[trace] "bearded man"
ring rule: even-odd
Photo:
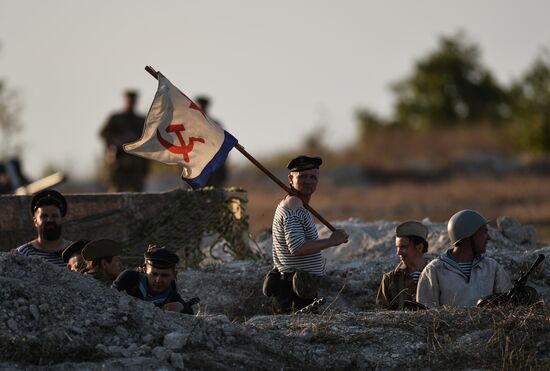
[[[37,237],[33,240],[21,246],[16,249],[17,253],[24,256],[35,256],[59,267],[66,268],[66,264],[62,257],[62,252],[73,242],[62,238],[62,227],[63,219],[67,211],[67,203],[64,197],[58,192],[54,190],[45,190],[36,194],[31,201],[31,213],[33,216],[33,222],[37,232]]]

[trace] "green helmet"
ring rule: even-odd
[[[467,209],[458,212],[453,215],[449,221],[447,227],[449,237],[453,246],[464,239],[470,237],[477,232],[480,227],[488,223],[486,219],[474,210]]]

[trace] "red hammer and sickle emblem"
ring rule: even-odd
[[[180,144],[178,147],[162,137],[158,129],[157,128],[156,134],[157,138],[162,145],[169,151],[176,154],[182,154],[184,162],[190,162],[189,153],[193,150],[194,142],[206,143],[203,138],[191,137],[189,139],[189,143],[186,143],[181,133],[185,128],[183,124],[170,124],[166,129],[166,133],[175,133],[177,137]]]

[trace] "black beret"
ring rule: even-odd
[[[172,268],[176,266],[180,259],[176,254],[165,248],[154,248],[147,251],[144,255],[145,259],[145,263],[150,265],[156,268],[163,269]]]
[[[62,216],[65,216],[67,211],[67,202],[62,194],[52,189],[48,189],[40,192],[34,195],[31,201],[31,213],[33,216],[37,209],[43,206],[50,205],[57,206],[60,210]]]
[[[83,257],[86,261],[91,261],[95,259],[117,256],[121,255],[122,251],[122,247],[118,242],[108,239],[101,239],[97,240],[93,240],[85,245],[81,253]]]
[[[322,159],[319,157],[310,157],[302,155],[293,159],[288,163],[287,168],[291,171],[301,171],[313,169],[318,169],[322,163]]]
[[[65,263],[68,263],[69,260],[74,254],[82,252],[81,251],[89,241],[90,240],[77,240],[67,247],[62,253],[62,258]]]

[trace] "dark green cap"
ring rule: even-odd
[[[86,261],[90,261],[101,258],[117,256],[121,255],[122,251],[122,246],[118,242],[108,239],[102,239],[98,240],[94,240],[86,244],[81,253],[83,257]]]

